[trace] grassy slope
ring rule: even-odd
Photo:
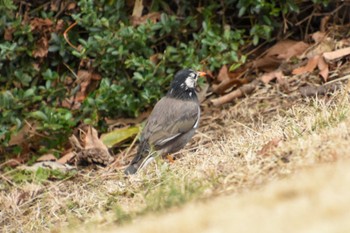
[[[80,172],[72,178],[64,181],[36,184],[30,183],[18,184],[7,187],[6,192],[1,192],[1,199],[6,201],[0,203],[2,221],[0,225],[3,231],[43,231],[60,227],[62,232],[77,227],[79,232],[83,229],[89,231],[97,229],[120,229],[124,223],[124,231],[137,231],[147,229],[178,232],[182,230],[189,232],[200,232],[222,224],[222,230],[233,227],[240,229],[247,225],[269,230],[284,226],[280,221],[300,221],[286,228],[297,227],[316,226],[318,220],[320,224],[327,224],[323,219],[333,211],[342,221],[343,213],[343,205],[350,204],[339,196],[339,205],[335,202],[323,203],[323,198],[331,198],[338,193],[346,192],[344,187],[335,193],[331,193],[334,187],[350,180],[346,175],[343,180],[337,178],[345,167],[334,162],[334,168],[323,168],[329,174],[334,173],[337,179],[328,181],[320,172],[307,172],[294,179],[274,184],[278,180],[317,164],[340,161],[349,156],[348,138],[350,134],[350,122],[348,101],[343,92],[322,100],[292,100],[269,89],[262,89],[252,96],[244,99],[237,105],[222,111],[207,111],[203,118],[202,125],[192,144],[184,152],[185,156],[172,164],[161,161],[135,176],[126,178],[119,172],[105,170]],[[264,155],[259,154],[259,150],[275,137],[283,139],[279,146]],[[321,213],[304,220],[298,219],[299,209],[294,205],[300,205],[300,215],[307,217],[308,208],[319,208]],[[182,209],[177,207],[192,200],[199,200]],[[146,216],[156,211],[156,217]],[[231,196],[214,199],[223,194]],[[267,183],[273,184],[265,189]],[[189,220],[192,215],[194,220]]]
[[[274,232],[346,232],[350,231],[350,214],[349,210],[350,204],[350,185],[349,160],[330,164],[324,164],[307,169],[292,177],[269,185],[261,190],[238,196],[234,195],[222,197],[203,203],[188,204],[185,208],[162,215],[154,215],[143,218],[135,224],[119,229],[111,226],[106,232],[147,232],[157,233],[166,232],[170,233],[181,232],[185,233],[198,232]]]

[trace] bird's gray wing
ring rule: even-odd
[[[194,101],[186,101],[174,99],[173,98],[163,97],[155,106],[142,133],[141,140],[146,140],[152,145],[156,147],[161,148],[165,144],[170,141],[176,138],[182,134],[186,133],[194,128],[198,127],[199,118],[200,114],[200,110],[198,102]]]

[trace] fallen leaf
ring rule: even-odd
[[[309,58],[309,59],[317,55],[321,55],[325,53],[329,52],[333,50],[335,46],[335,42],[331,40],[325,39],[324,40],[312,47],[311,47],[309,51],[308,50],[304,56],[304,57]]]
[[[97,130],[94,128],[90,126],[89,125],[84,141],[85,145],[84,146],[85,149],[92,148],[99,148],[104,149],[108,151],[108,149],[105,144],[104,144],[102,140],[99,139]]]
[[[126,140],[127,139],[134,137],[139,131],[140,130],[139,127],[133,126],[129,127],[128,127],[116,129],[110,132],[101,135],[101,139],[104,144],[108,147],[110,148]]]
[[[45,154],[43,155],[36,160],[37,162],[48,161],[55,161],[58,159],[52,154]]]
[[[60,2],[60,1],[55,0],[51,0],[50,6],[50,10],[54,12],[57,12],[59,10]]]
[[[227,66],[225,65],[224,64],[221,68],[217,77],[217,80],[221,82],[225,80],[225,79],[229,79],[228,70]]]
[[[278,42],[273,46],[267,50],[265,55],[262,57],[258,59],[253,62],[253,67],[256,68],[260,69],[266,72],[270,72],[277,69],[282,62],[288,60],[293,57],[296,56],[300,55],[304,52],[305,52],[309,45],[301,41],[285,40],[283,40]]]
[[[72,145],[75,156],[76,154],[75,161],[76,165],[81,165],[85,163],[94,163],[104,165],[108,165],[112,163],[115,159],[109,152],[107,147],[98,136],[97,130],[90,126],[89,125],[83,141],[84,142],[84,146],[81,145],[77,137],[73,135],[68,139]]]
[[[329,66],[326,62],[324,58],[321,55],[318,61],[318,68],[320,72],[319,73],[322,77],[325,83],[326,82],[327,82],[329,74]]]
[[[13,39],[13,35],[14,29],[10,28],[6,28],[4,31],[4,40],[9,41],[11,41]]]
[[[78,77],[77,82],[80,86],[80,89],[76,96],[74,100],[81,103],[82,102],[84,101],[88,93],[87,94],[87,89],[91,82],[92,78],[92,72],[85,70],[82,69],[78,71],[77,76]]]
[[[274,138],[263,146],[261,150],[257,152],[258,155],[263,156],[269,156],[272,151],[279,146],[281,141],[282,141],[282,139],[278,137]]]
[[[286,60],[287,62],[290,58],[295,57],[296,57],[304,53],[310,46],[310,45],[302,41],[298,41],[293,44],[291,44],[291,46],[286,48],[286,50],[280,53],[277,57],[277,58]]]
[[[348,48],[344,48],[336,50],[331,52],[327,52],[323,53],[323,57],[328,61],[331,61],[336,59],[341,58],[350,54],[350,47],[346,47]]]
[[[50,19],[46,18],[45,19],[41,18],[33,18],[30,22],[30,24],[32,31],[43,32],[43,33],[49,31],[53,24],[53,23]]]
[[[283,74],[281,70],[277,70],[270,72],[264,74],[259,78],[266,84],[273,80],[277,78],[280,79],[284,78],[283,77]]]
[[[67,6],[66,10],[67,9],[69,11],[74,10],[76,7],[77,3],[75,2],[70,2]]]
[[[11,137],[9,142],[9,146],[17,145],[21,145],[22,144],[29,138],[35,134],[36,128],[35,124],[33,124],[26,122],[26,123],[19,131],[15,133],[15,132],[11,134]]]
[[[158,12],[153,12],[151,13],[150,13],[141,17],[137,17],[133,16],[131,18],[131,22],[133,26],[137,26],[143,24],[148,20],[153,23],[155,23],[160,20],[160,15],[162,15]]]
[[[102,79],[101,75],[97,73],[93,72],[91,75],[91,80],[96,81],[98,81]]]
[[[48,52],[49,45],[48,44],[48,39],[45,37],[43,37],[36,42],[36,47],[34,51],[33,52],[33,57],[37,58],[38,57],[42,58],[47,56]]]
[[[61,104],[61,107],[67,108],[72,110],[76,110],[80,109],[81,105],[81,103],[75,100],[77,99],[73,96],[72,97],[64,99]]]
[[[327,26],[329,21],[331,17],[330,15],[328,15],[324,16],[321,20],[320,26],[320,30],[321,32],[325,32],[327,30]]]
[[[293,70],[292,73],[292,74],[297,75],[303,74],[308,72],[312,72],[317,66],[320,57],[321,56],[317,55],[308,60],[307,64],[305,66],[299,67]]]
[[[64,20],[60,19],[56,22],[55,31],[57,32],[61,32],[65,31],[63,29],[65,28],[65,24]]]
[[[233,87],[237,88],[245,84],[250,82],[249,78],[241,78],[246,74],[247,70],[243,65],[232,72],[226,71],[226,68],[222,68],[222,72],[220,75],[223,80],[218,84],[213,84],[212,86],[212,90],[213,92],[218,94],[222,94],[229,88]],[[228,75],[227,76],[227,77],[224,76]]]
[[[318,32],[313,33],[311,37],[312,37],[313,40],[317,43],[319,43],[323,41],[326,37],[326,33],[324,32],[316,31]]]
[[[159,60],[159,53],[155,53],[157,54],[152,54],[154,55],[150,56],[149,60],[155,65],[158,64]]]
[[[57,160],[58,163],[65,164],[69,163],[73,161],[73,158],[77,155],[73,152],[69,152],[67,153],[63,156]]]

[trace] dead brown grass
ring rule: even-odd
[[[17,184],[12,181],[6,173],[2,175],[3,181],[7,180],[0,192],[0,227],[2,232],[36,232],[59,229],[63,232],[74,229],[79,232],[96,230],[104,230],[111,226],[117,229],[123,224],[130,221],[140,226],[130,226],[121,230],[135,231],[147,229],[157,230],[169,224],[169,228],[185,231],[202,232],[209,230],[221,221],[230,221],[223,226],[230,227],[249,225],[268,227],[267,219],[258,216],[270,215],[269,206],[282,216],[297,216],[296,209],[289,204],[295,202],[305,203],[305,212],[310,205],[302,194],[308,183],[298,185],[292,192],[291,198],[287,197],[279,204],[275,195],[278,191],[260,191],[266,184],[289,176],[297,171],[318,164],[338,161],[347,158],[349,149],[348,143],[350,124],[348,100],[345,92],[340,92],[326,98],[317,100],[304,100],[282,94],[276,90],[268,87],[260,90],[250,97],[243,100],[235,106],[221,111],[208,111],[203,118],[202,125],[192,144],[182,151],[184,156],[171,165],[161,160],[151,165],[140,174],[126,178],[120,171],[99,170],[95,171],[88,170],[82,171],[72,178],[56,182]],[[282,139],[280,145],[263,155],[259,152],[267,143],[276,138]],[[193,204],[178,213],[178,207],[192,200],[203,200],[205,204]],[[211,198],[224,194],[230,196],[211,203]],[[166,214],[158,224],[156,219],[166,210],[174,214]],[[196,220],[192,224],[189,219],[192,209]],[[159,213],[154,217],[147,217],[143,220],[143,216],[154,212]],[[283,191],[283,183],[279,183],[269,190],[278,190],[280,184]],[[281,226],[271,219],[270,225]],[[201,214],[201,211],[212,212],[216,214]],[[174,215],[174,224],[167,223]],[[288,213],[288,207],[295,213]],[[291,181],[293,186],[297,181]],[[268,192],[273,196],[268,198]],[[187,217],[186,221],[180,216]],[[258,208],[254,211],[256,204]]]

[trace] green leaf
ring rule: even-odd
[[[39,111],[35,111],[29,114],[30,116],[36,119],[46,121],[48,120],[48,117],[43,112],[38,110]]]
[[[245,7],[241,7],[239,11],[239,12],[238,16],[241,17],[245,14],[246,10],[246,8]]]
[[[235,63],[231,65],[229,69],[230,73],[231,72],[235,70],[241,66],[243,64],[239,63]]]
[[[110,148],[117,144],[121,143],[121,142],[134,136],[139,132],[140,128],[136,126],[131,126],[133,127],[123,128],[117,129],[105,134],[101,135],[101,139],[106,146]]]

